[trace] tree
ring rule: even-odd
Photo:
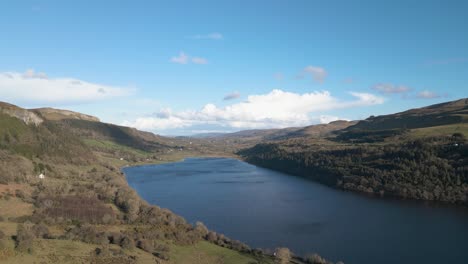
[[[49,236],[49,230],[47,226],[41,223],[42,224],[37,224],[32,227],[32,229],[31,229],[35,236],[39,238],[48,238]]]
[[[284,264],[288,264],[290,261],[292,257],[291,251],[287,248],[277,248],[275,252],[275,256],[277,260],[277,263]]]
[[[129,237],[130,236],[125,235],[120,242],[120,246],[124,249],[128,249],[130,250],[134,248],[135,247],[135,243],[134,240]]]
[[[208,229],[202,222],[198,221],[197,221],[195,225],[195,231],[201,235],[203,237],[204,237],[208,234],[209,230]]]
[[[327,261],[323,258],[317,254],[314,254],[306,258],[307,262],[307,263],[314,264],[327,264]]]
[[[16,249],[21,252],[33,253],[33,242],[35,237],[33,231],[32,231],[30,226],[28,225],[19,224],[17,228],[16,243]]]

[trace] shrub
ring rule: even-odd
[[[16,189],[15,191],[15,195],[17,198],[24,199],[25,197],[25,195],[23,191],[19,189]]]
[[[170,259],[169,254],[168,252],[156,252],[152,254],[159,258],[163,260],[167,260],[166,261]]]
[[[41,223],[42,224],[37,224],[32,227],[32,232],[34,233],[35,237],[40,238],[49,238],[49,230],[47,226]]]
[[[33,242],[35,237],[33,232],[32,231],[30,226],[22,224],[19,224],[17,228],[16,243],[16,249],[21,252],[33,253]]]
[[[208,234],[209,230],[208,229],[202,222],[198,221],[197,221],[195,225],[195,226],[194,230],[199,233],[202,237],[204,237]]]
[[[284,264],[285,264],[289,263],[292,257],[292,255],[289,249],[287,248],[277,248],[275,252],[275,256],[277,261],[277,263]]]
[[[217,241],[217,234],[215,232],[211,231],[207,234],[206,239],[207,241],[208,239],[208,241],[213,243]]]
[[[86,225],[84,226],[79,226],[69,229],[66,234],[66,238],[74,240],[79,240],[83,242],[93,244],[106,245],[110,242],[108,238],[104,232],[99,232],[94,226]]]
[[[135,248],[135,244],[134,240],[129,237],[130,236],[125,235],[121,240],[120,242],[120,246],[124,249],[131,250]]]
[[[148,252],[152,253],[153,249],[153,243],[152,245],[151,241],[144,239],[137,241],[137,247],[147,252]]]
[[[306,260],[307,263],[310,264],[327,264],[327,261],[323,258],[317,254],[312,254],[312,255],[307,257]]]

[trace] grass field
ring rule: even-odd
[[[170,252],[171,257],[170,263],[179,264],[191,264],[195,263],[200,264],[215,264],[219,263],[228,264],[240,264],[257,263],[257,260],[250,256],[244,255],[236,251],[228,249],[209,243],[203,240],[194,246],[186,247],[176,246],[172,246]],[[265,259],[263,263],[274,263],[273,260],[269,260]]]
[[[94,253],[97,247],[102,248],[102,246],[75,241],[52,239],[36,239],[34,242],[34,250],[31,254],[27,253],[20,253],[14,250],[14,240],[8,239],[6,243],[6,247],[0,250],[0,262],[10,264],[39,263],[44,264],[67,263],[110,263],[114,264],[123,263],[143,263],[192,264],[227,264],[274,263],[272,259],[262,259],[261,262],[253,257],[203,241],[193,246],[181,246],[171,245],[170,260],[166,261],[158,260],[151,254],[136,248],[132,250],[125,250],[121,253],[127,255],[95,257]],[[116,245],[108,245],[109,249],[117,252],[122,249]],[[130,261],[128,256],[132,256]]]
[[[31,215],[33,210],[33,205],[29,203],[26,203],[19,199],[15,197],[13,197],[8,200],[4,199],[0,199],[0,216],[1,216],[5,219],[18,217],[22,216]]]
[[[424,128],[412,129],[409,134],[411,137],[418,138],[432,136],[447,136],[451,135],[455,133],[461,133],[466,137],[468,137],[468,123],[461,123],[459,124],[448,125],[440,126],[428,127]]]

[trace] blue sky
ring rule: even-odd
[[[28,1],[16,0],[0,2],[0,99],[26,107],[50,106],[78,111],[97,116],[104,121],[131,126],[161,134],[172,135],[214,131],[235,131],[243,129],[299,126],[341,119],[361,119],[373,115],[392,113],[410,108],[467,97],[468,67],[468,2],[464,1],[90,1]]]

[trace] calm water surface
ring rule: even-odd
[[[124,171],[131,186],[148,202],[167,208],[184,217],[190,222],[202,221],[211,229],[244,242],[252,247],[271,248],[284,245],[300,255],[315,252],[333,261],[343,260],[346,264],[429,263],[468,263],[468,209],[456,207],[427,205],[421,202],[378,199],[332,189],[305,179],[257,167],[234,159],[216,158],[191,158],[181,162],[159,165],[153,165],[125,168]]]

